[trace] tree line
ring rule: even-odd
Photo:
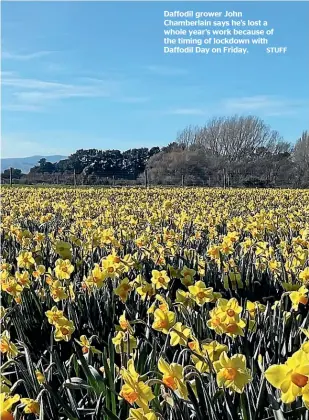
[[[43,159],[26,174],[14,170],[14,176],[19,182],[30,183],[42,182],[49,183],[72,183],[72,173],[74,182],[85,184],[140,184],[146,182],[155,185],[184,185],[270,187],[280,186],[285,187],[309,187],[309,133],[305,130],[294,145],[284,140],[277,131],[273,130],[259,117],[251,116],[234,116],[230,117],[211,118],[204,126],[187,126],[177,134],[176,139],[166,147],[138,148],[125,151],[114,150],[80,149],[67,158],[56,163],[52,163]],[[8,170],[1,174],[2,179],[8,179]]]

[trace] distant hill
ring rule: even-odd
[[[1,161],[1,171],[2,173],[5,169],[9,169],[11,167],[22,170],[22,173],[29,173],[30,169],[37,164],[40,159],[44,158],[48,161],[54,163],[60,160],[66,159],[67,157],[68,156],[56,155],[49,156],[45,156],[35,155],[37,156],[33,156],[21,158],[2,158]]]

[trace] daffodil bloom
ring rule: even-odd
[[[238,305],[237,299],[233,298],[229,300],[219,298],[214,309],[209,312],[211,318],[207,321],[207,325],[210,329],[214,329],[217,334],[221,335],[224,333],[232,337],[239,336],[237,335],[243,336],[244,334],[243,329],[246,325],[245,321],[239,316],[243,308]]]
[[[35,263],[35,261],[33,257],[32,252],[25,251],[21,251],[17,259],[18,266],[21,268],[30,269]]]
[[[51,296],[55,302],[60,302],[58,301],[64,300],[68,298],[68,294],[66,290],[66,289],[59,280],[56,280],[55,282],[54,280],[50,286],[50,292]]]
[[[56,306],[53,306],[50,310],[46,311],[45,314],[47,316],[49,324],[56,325],[60,319],[64,317],[63,315],[63,311],[59,310],[58,309]]]
[[[1,284],[1,289],[8,293],[9,294],[14,297],[15,300],[20,299],[21,292],[23,291],[23,286],[22,286],[18,283],[14,277],[9,277],[9,279],[5,282]]]
[[[236,320],[231,320],[230,322],[222,324],[224,325],[224,333],[233,338],[234,338],[237,336],[244,336],[244,329],[246,325],[246,323],[243,319],[240,319]]]
[[[206,262],[201,258],[199,258],[198,267],[198,274],[202,277],[204,277],[206,272]]]
[[[215,307],[209,312],[210,318],[207,322],[207,324],[208,328],[213,329],[218,335],[222,335],[223,334],[225,330],[225,326],[220,316],[222,315],[220,308]]]
[[[268,264],[270,271],[277,273],[275,272],[280,269],[280,264],[279,262],[275,260],[271,260],[271,262],[270,260]]]
[[[169,304],[165,298],[164,300],[164,297],[158,294],[156,296],[156,300],[161,303],[158,304],[159,309],[163,311],[164,312],[168,312],[169,310]]]
[[[266,378],[271,385],[281,390],[281,398],[282,402],[289,404],[296,400],[297,397],[302,395],[304,387],[309,384],[309,360],[308,355],[304,352],[300,351],[295,353],[290,357],[287,360],[285,364],[272,365],[266,370],[265,375]],[[307,389],[306,387],[305,394]]]
[[[170,331],[170,342],[171,346],[175,346],[177,345],[186,346],[187,344],[188,339],[191,335],[191,329],[180,322],[177,322],[172,328]]]
[[[190,292],[187,292],[180,289],[179,288],[176,292],[176,300],[174,300],[178,303],[182,303],[185,307],[192,307],[194,304],[194,302],[191,297]]]
[[[114,364],[115,375],[118,375],[120,372],[120,370],[116,364]],[[100,372],[102,372],[102,374],[106,377],[105,373],[105,369],[103,365],[102,367],[99,368]],[[107,364],[110,369],[111,369],[111,365],[109,357],[107,360]]]
[[[167,210],[171,208],[173,203],[169,200],[165,200],[163,203],[163,207],[166,211]]]
[[[147,314],[153,314],[156,308],[156,302],[153,302],[147,311]]]
[[[305,286],[301,286],[298,291],[295,291],[291,292],[289,296],[292,303],[292,309],[294,310],[298,310],[298,308],[299,304],[306,305],[308,302],[308,298],[307,294],[309,290]]]
[[[85,335],[82,335],[80,338],[80,340],[75,340],[81,347],[82,345],[82,351],[85,355],[86,354],[90,351],[97,354],[100,354],[101,352],[95,348],[96,347],[90,345],[90,343],[88,339]]]
[[[194,338],[193,341],[188,342],[188,346],[190,349],[191,350],[196,353],[201,354],[201,351],[199,342]]]
[[[36,369],[35,375],[36,373],[36,377],[38,381],[40,384],[44,384],[46,381],[45,377],[41,371],[37,370]]]
[[[159,371],[164,375],[162,380],[165,385],[178,393],[181,398],[188,399],[188,393],[186,385],[184,381],[184,377],[183,366],[179,364],[175,363],[168,364],[162,357],[159,358],[158,365]]]
[[[73,322],[65,318],[61,318],[55,326],[55,328],[54,337],[55,341],[61,341],[63,340],[67,342],[70,341],[72,333],[76,330],[75,329]]]
[[[164,334],[168,334],[169,330],[174,326],[176,318],[176,314],[174,312],[170,311],[165,312],[160,309],[156,309],[154,313],[154,321],[152,325],[153,329],[163,332]]]
[[[134,363],[132,359],[128,361],[127,369],[121,369],[121,375],[124,381],[124,385],[122,387],[119,395],[132,405],[135,403],[146,412],[149,412],[149,408],[148,405],[151,400],[155,398],[150,387],[142,381],[140,381],[139,375],[136,371],[134,367]]]
[[[172,265],[168,264],[168,268],[169,272],[171,278],[180,278],[181,274],[180,275],[180,270],[173,267]]]
[[[233,298],[229,300],[221,298],[217,302],[216,307],[218,310],[218,315],[223,322],[228,323],[228,321],[232,321],[237,319],[237,316],[239,319],[239,315],[242,311],[242,307],[238,304],[237,298]]]
[[[204,282],[200,281],[197,281],[194,286],[189,286],[188,288],[192,298],[199,306],[203,306],[206,302],[211,302],[213,299],[213,288],[207,288]]]
[[[141,296],[142,300],[145,300],[148,295],[149,298],[155,295],[156,291],[155,287],[153,283],[149,283],[143,279],[142,278],[139,282],[139,286],[136,288],[136,292]]]
[[[27,414],[39,414],[40,410],[40,404],[36,401],[32,399],[28,398],[21,398],[20,400],[23,405],[25,405],[24,408],[24,412]]]
[[[120,297],[121,301],[124,302],[127,300],[129,292],[132,290],[132,287],[128,278],[126,277],[121,281],[119,285],[114,291],[115,294]]]
[[[169,310],[169,306],[168,302],[160,295],[158,294],[155,296],[156,300],[152,305],[151,305],[147,311],[148,314],[153,314],[155,310],[157,305],[157,301],[159,301],[161,303],[157,306],[164,312],[168,312]]]
[[[0,283],[1,285],[6,282],[7,282],[8,279],[10,275],[10,272],[8,270],[4,269],[0,271],[0,281],[1,279]]]
[[[6,354],[8,359],[12,359],[16,357],[19,353],[16,346],[15,345],[10,339],[10,335],[9,331],[5,330],[1,333],[0,340],[0,353],[5,354]]]
[[[122,266],[120,263],[120,257],[109,256],[102,261],[103,271],[104,272],[106,277],[111,278],[118,278],[122,272]]]
[[[119,331],[116,336],[112,339],[113,345],[114,343],[116,353],[120,354],[121,353],[126,353],[133,354],[133,352],[137,347],[137,341],[135,337],[127,332]]]
[[[194,278],[188,275],[186,276],[185,276],[181,278],[181,282],[184,286],[188,288],[188,287],[193,285],[194,283]]]
[[[113,241],[114,237],[114,232],[112,228],[108,228],[110,229],[104,229],[102,233],[102,243],[106,244],[110,244]]]
[[[125,274],[126,273],[130,270],[130,268],[134,267],[135,263],[135,261],[132,256],[131,254],[128,254],[124,256],[121,261],[122,263],[122,270]]]
[[[7,262],[4,261],[6,260],[2,260],[2,262],[0,264],[0,270],[3,271],[10,271],[12,267],[12,265]]]
[[[216,245],[215,245],[211,247],[210,247],[207,252],[207,255],[213,260],[219,261],[220,259],[220,247]]]
[[[227,255],[232,254],[234,250],[232,241],[231,241],[226,238],[222,243],[220,246],[220,250],[222,254]]]
[[[263,312],[265,311],[266,307],[258,302],[252,302],[248,300],[247,301],[246,306],[246,310],[247,310],[249,314],[251,319],[255,319],[255,316],[258,311]]]
[[[309,267],[306,267],[304,270],[299,273],[299,278],[305,285],[309,284]]]
[[[227,241],[231,241],[229,242],[234,243],[239,239],[239,235],[238,232],[234,231],[233,232],[229,232],[226,237]]]
[[[309,363],[309,341],[305,341],[301,346],[301,348],[292,355],[296,358],[297,356],[300,364],[307,364],[308,361]]]
[[[213,298],[211,302],[212,303],[216,303],[221,297],[222,299],[222,294],[218,292],[213,292]]]
[[[91,287],[94,286],[98,288],[101,288],[103,285],[106,278],[106,274],[102,271],[99,265],[100,264],[95,264],[93,269],[90,275],[85,281],[86,285]]]
[[[1,374],[0,376],[1,380],[0,385],[0,393],[10,393],[10,388],[12,385],[12,384],[5,376]]]
[[[219,360],[220,355],[224,352],[228,352],[228,346],[221,344],[216,341],[211,341],[213,342],[205,343],[198,347],[195,352],[199,354],[199,356],[203,357],[198,357],[192,353],[191,357],[195,365],[196,369],[202,373],[210,371],[210,363],[212,363]]]
[[[129,412],[129,416],[127,420],[157,420],[157,417],[153,411],[144,411],[142,408],[136,409],[131,408]]]
[[[117,255],[117,253],[115,249],[113,249],[112,254],[108,255],[105,259],[104,261],[108,261],[114,264],[121,264],[121,259],[119,255]]]
[[[41,265],[37,265],[39,266],[36,266],[36,270],[32,272],[33,277],[38,278],[39,278],[39,277],[44,275],[46,271],[45,266]]]
[[[25,270],[26,271],[20,272],[16,272],[16,274],[15,274],[17,282],[23,287],[25,288],[29,288],[30,286],[30,279],[29,272]]]
[[[195,276],[196,272],[194,269],[191,269],[189,268],[185,265],[181,271],[180,274],[184,277],[189,276],[193,278]]]
[[[1,420],[14,420],[14,418],[11,412],[11,410],[14,404],[15,404],[20,400],[20,396],[17,394],[13,395],[15,396],[10,396],[9,394],[5,393],[1,393],[0,396],[0,416]]]
[[[60,280],[66,280],[70,279],[72,272],[73,274],[74,268],[74,267],[68,259],[62,260],[63,259],[58,259],[55,264],[55,273],[56,277]]]
[[[120,328],[124,331],[128,331],[131,335],[133,332],[133,330],[131,326],[130,325],[129,321],[126,319],[125,312],[123,312],[123,313],[119,318],[119,322]]]
[[[194,277],[196,273],[197,272],[193,269],[191,269],[186,266],[184,266],[184,267],[181,271],[181,273],[180,273],[182,277],[181,282],[187,287],[194,284]]]
[[[162,289],[160,288],[167,289],[168,285],[169,281],[170,283],[170,279],[168,276],[166,271],[164,270],[160,271],[156,270],[152,270],[152,276],[151,280],[157,290]]]
[[[2,320],[2,319],[5,315],[7,313],[7,309],[2,306],[0,306],[0,320]]]
[[[34,240],[40,243],[43,242],[43,241],[45,237],[44,233],[37,232],[34,236]]]
[[[246,366],[246,359],[244,355],[240,354],[233,355],[230,359],[225,351],[220,356],[218,361],[215,361],[213,364],[215,370],[217,374],[217,383],[220,388],[224,387],[232,390],[238,393],[242,393],[244,391],[244,387],[252,380],[251,372]]]

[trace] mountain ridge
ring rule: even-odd
[[[67,156],[59,155],[35,155],[31,156],[18,158],[1,158],[1,172],[11,167],[15,169],[19,169],[24,173],[29,173],[30,169],[38,163],[40,159],[44,158],[48,161],[54,163],[67,158]]]

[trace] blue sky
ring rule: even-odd
[[[19,157],[37,154],[69,154],[80,148],[118,149],[123,150],[135,147],[163,146],[174,140],[178,131],[190,124],[202,125],[212,116],[242,114],[253,114],[261,117],[288,141],[295,141],[304,129],[308,129],[309,102],[308,53],[309,27],[308,22],[309,2],[285,2],[44,2],[2,2],[2,157]],[[269,20],[269,26],[275,28],[275,34],[269,46],[288,46],[286,55],[266,54],[263,47],[252,47],[248,55],[167,55],[163,53],[163,10],[242,11],[244,18],[255,20]]]

